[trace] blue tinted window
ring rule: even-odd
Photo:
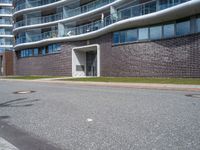
[[[42,49],[42,55],[46,55],[46,48],[44,46]]]
[[[48,45],[48,53],[53,53],[53,46],[52,45]]]
[[[28,52],[28,56],[33,56],[33,52],[32,49],[29,49]]]
[[[200,18],[198,18],[197,21],[197,32],[200,32]]]
[[[154,26],[156,27],[151,27],[150,30],[150,39],[156,40],[157,39],[161,39],[162,37],[162,26]]]
[[[167,38],[174,37],[175,31],[175,25],[173,24],[166,24],[168,25],[164,25],[163,28],[163,32],[164,36],[163,34],[164,38]]]
[[[145,40],[149,39],[149,32],[148,28],[140,28],[139,31],[139,40]]]
[[[121,33],[120,31],[120,43],[125,43],[126,41],[126,31],[122,31]]]
[[[38,48],[34,48],[34,56],[38,56]]]
[[[113,32],[113,42],[114,44],[118,44],[119,42],[119,32],[115,32],[114,34]]]
[[[180,22],[176,24],[176,35],[179,36],[186,35],[190,33],[190,21],[183,21],[185,22]]]
[[[133,29],[135,30],[128,30],[127,33],[127,42],[137,41],[138,39],[137,29]]]

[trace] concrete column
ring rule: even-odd
[[[104,13],[102,13],[101,16],[101,26],[104,27]]]
[[[65,28],[63,24],[62,23],[58,23],[58,37],[63,37],[65,34]]]
[[[117,21],[118,19],[117,9],[115,7],[111,6],[110,9],[110,11],[112,23]]]
[[[160,9],[160,5],[159,0],[157,0],[156,3],[156,11],[159,11]]]

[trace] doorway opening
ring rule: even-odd
[[[86,45],[88,46],[77,47],[73,48],[72,51],[72,76],[75,77],[96,77],[100,76],[100,49],[99,45]]]

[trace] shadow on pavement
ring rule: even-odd
[[[9,117],[11,116],[0,116],[0,120],[7,119],[11,118]]]
[[[6,102],[0,103],[0,107],[29,107],[35,105],[32,103],[39,101],[39,99],[28,100],[27,98],[17,98],[19,99],[11,100]]]

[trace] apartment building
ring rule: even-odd
[[[13,29],[12,22],[12,9],[13,11],[12,4],[12,0],[0,0],[0,76],[5,75],[13,75],[13,40],[12,27]]]
[[[13,31],[15,38],[15,55],[14,66],[16,75],[58,75],[78,77],[93,76],[115,76],[134,77],[138,76],[147,77],[200,77],[200,0],[13,0],[14,10],[13,16],[14,22],[14,27]]]

